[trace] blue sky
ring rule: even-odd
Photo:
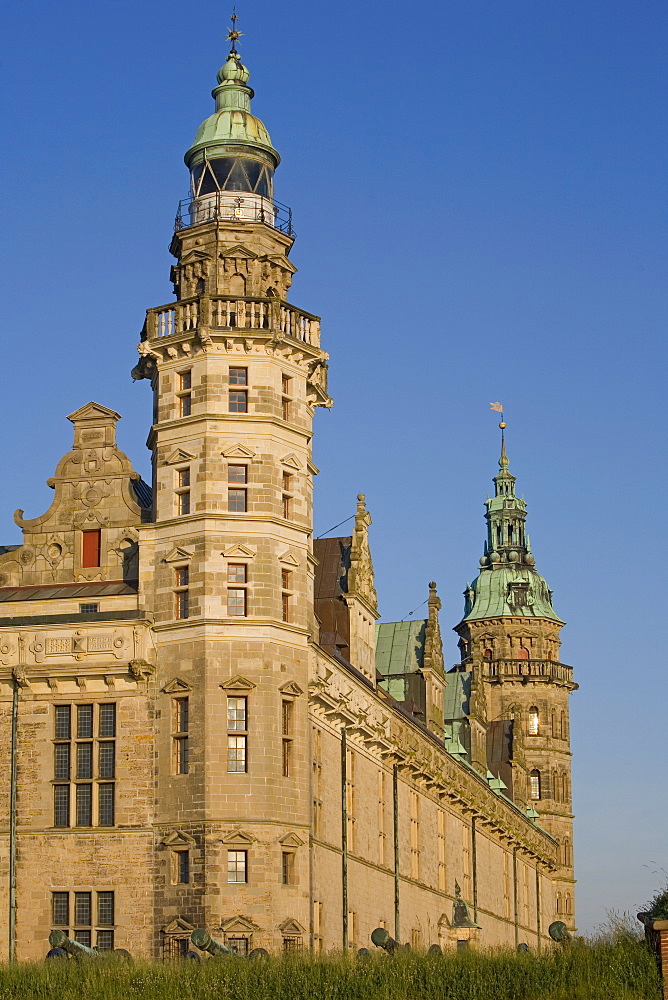
[[[372,542],[383,619],[399,620],[426,598],[429,579],[438,581],[448,664],[457,658],[451,627],[460,619],[464,585],[475,574],[484,536],[483,505],[498,458],[498,432],[489,401],[505,402],[511,467],[529,506],[529,526],[538,567],[551,585],[565,628],[563,660],[574,665],[581,687],[572,700],[579,927],[590,931],[612,910],[636,912],[665,876],[668,815],[661,755],[665,755],[665,549],[666,119],[668,7],[652,0],[470,2],[365,0],[351,8],[294,0],[284,4],[247,0],[239,4],[242,50],[257,95],[254,104],[284,159],[276,178],[277,198],[293,206],[297,234],[292,302],[323,316],[323,345],[331,354],[332,411],[317,413],[316,535],[353,513],[356,492],[365,491],[373,517]],[[227,9],[207,0],[191,5],[170,0],[24,1],[4,8],[3,96],[4,168],[4,421],[0,438],[5,482],[0,501],[3,544],[19,541],[13,509],[37,516],[51,500],[45,482],[72,438],[65,415],[92,398],[123,413],[118,437],[138,469],[148,476],[149,390],[129,377],[145,309],[171,300],[168,247],[176,203],[188,191],[183,155],[212,104],[209,94],[226,51]]]

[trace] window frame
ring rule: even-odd
[[[248,884],[248,850],[238,850],[230,847],[227,851],[227,878],[226,880],[228,884]],[[243,878],[229,878],[233,874],[235,875],[242,874]]]
[[[180,695],[172,699],[172,734],[173,756],[173,775],[186,775],[190,773],[189,763],[190,708],[188,695]]]
[[[115,802],[117,747],[117,701],[112,701],[63,703],[54,705],[53,750],[53,827],[57,829],[116,827]],[[76,707],[76,716],[74,721],[72,708]]]
[[[248,707],[248,697],[243,695],[229,694],[226,701],[227,762],[227,773],[248,773],[248,740],[249,730]],[[232,766],[242,763],[244,767]],[[238,717],[235,713],[241,713]]]

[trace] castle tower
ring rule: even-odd
[[[332,405],[326,390],[326,355],[320,348],[319,319],[285,301],[295,269],[288,257],[294,238],[290,213],[274,199],[273,176],[280,159],[262,122],[250,110],[249,74],[235,47],[237,32],[232,30],[232,49],[214,88],[215,112],[203,122],[184,159],[190,171],[191,195],[180,205],[171,250],[177,262],[171,270],[177,302],[148,310],[134,376],[152,381],[155,418],[148,441],[153,463],[154,523],[141,528],[141,589],[155,624],[158,672],[156,828],[161,850],[156,895],[156,925],[182,931],[179,947],[190,924],[248,942],[254,928],[253,944],[279,948],[309,932],[308,849],[310,822],[307,705],[309,640],[313,631],[312,482],[311,436],[314,407]]]
[[[499,473],[494,477],[495,495],[486,501],[487,538],[478,576],[466,589],[464,618],[455,629],[460,637],[461,667],[469,675],[471,691],[484,691],[484,699],[471,698],[471,756],[475,764],[483,739],[486,747],[486,767],[507,784],[509,796],[521,806],[539,813],[535,821],[558,841],[560,866],[555,882],[555,915],[574,928],[574,913],[569,710],[569,694],[578,687],[572,680],[572,668],[559,661],[560,631],[564,623],[553,610],[551,590],[537,571],[526,529],[526,503],[515,494],[515,478],[509,470],[503,421]],[[474,701],[484,704],[473,712]]]

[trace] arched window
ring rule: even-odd
[[[492,657],[492,650],[490,649],[485,649],[483,652],[483,657],[487,659],[491,659]]]
[[[243,275],[236,273],[230,277],[230,294],[236,296],[245,296],[246,292],[246,282]]]
[[[529,707],[528,722],[528,731],[529,735],[538,735],[539,731],[539,709],[535,706]]]
[[[560,736],[564,741],[567,737],[566,718],[565,713],[566,712],[562,711],[560,717]]]
[[[551,713],[551,725],[552,737],[556,738],[558,734],[557,731],[557,719],[556,710],[553,709]]]
[[[541,800],[541,775],[539,769],[533,769],[529,774],[530,798],[533,800]]]
[[[560,915],[563,911],[562,896],[561,892],[557,892],[556,897],[556,913]]]
[[[570,893],[566,893],[564,900],[564,913],[568,915],[572,914],[572,901]]]
[[[565,838],[563,846],[563,864],[568,867],[572,867],[573,860],[572,857],[572,846],[569,838]]]
[[[529,660],[529,651],[523,647],[519,647],[517,651],[517,658],[523,660]]]

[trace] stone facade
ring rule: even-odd
[[[248,199],[203,190],[201,149],[190,163],[199,193],[173,238],[175,302],[148,310],[133,376],[151,382],[153,485],[144,484],[115,444],[116,412],[92,402],[73,413],[74,447],[57,465],[52,506],[39,518],[16,515],[24,544],[0,548],[0,744],[5,761],[0,799],[0,897],[11,920],[0,922],[0,949],[21,959],[40,959],[54,927],[100,948],[126,948],[136,955],[173,957],[185,952],[191,929],[202,926],[236,950],[361,947],[377,925],[417,947],[464,942],[546,947],[559,893],[572,892],[572,855],[563,853],[570,834],[568,721],[569,667],[557,674],[557,623],[495,616],[457,627],[467,647],[461,664],[473,691],[467,713],[447,719],[443,695],[462,677],[445,672],[434,583],[415,665],[390,681],[376,657],[377,600],[368,537],[370,516],[360,494],[352,535],[314,549],[312,538],[312,422],[316,406],[330,406],[318,318],[288,303],[293,232],[274,223],[272,192],[256,183],[249,162],[261,163],[266,174],[279,161],[263,126],[250,115],[248,74],[233,50],[214,93],[233,124],[209,126],[212,178],[244,165]],[[514,787],[505,796],[487,762],[490,723],[501,718],[514,726],[513,752],[502,761]],[[494,660],[512,660],[516,642],[532,644],[531,661],[553,663],[546,675],[498,677],[485,651],[495,642]],[[527,775],[536,764],[547,776],[540,817],[527,808]],[[523,736],[532,706],[557,728]],[[472,920],[457,918],[465,901]]]

